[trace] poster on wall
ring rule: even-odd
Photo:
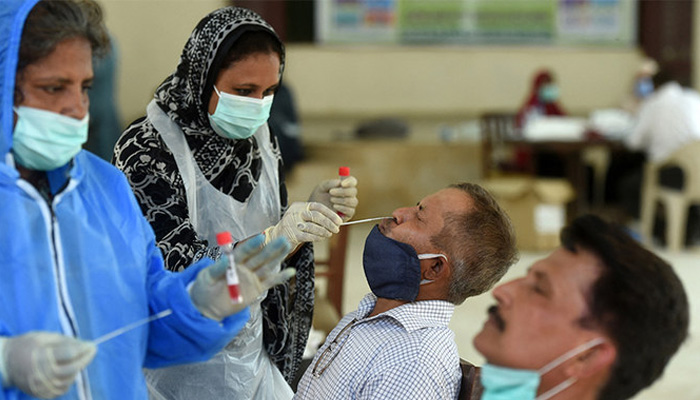
[[[558,8],[557,21],[558,41],[562,44],[595,44],[599,43],[611,45],[630,46],[634,44],[636,36],[636,2],[623,0],[561,0]]]
[[[397,44],[434,45],[438,44],[529,45],[580,45],[633,46],[636,36],[636,2],[628,0],[386,0],[317,0],[316,5],[317,42],[323,44],[353,43],[358,44]]]
[[[398,0],[316,0],[316,28],[317,36],[316,41],[322,43],[397,43],[398,24],[397,19]]]

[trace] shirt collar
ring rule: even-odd
[[[424,300],[407,303],[382,313],[374,317],[366,318],[366,316],[370,314],[378,298],[372,293],[368,293],[362,300],[359,305],[357,311],[357,317],[359,322],[363,322],[381,318],[390,318],[395,320],[399,323],[409,332],[428,327],[448,327],[452,315],[454,311],[454,304],[443,300]]]

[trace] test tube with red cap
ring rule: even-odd
[[[219,245],[222,252],[228,259],[228,266],[226,272],[226,279],[230,297],[233,303],[243,303],[243,298],[240,291],[239,282],[236,266],[233,254],[233,240],[230,232],[225,231],[217,234],[216,236],[217,244]]]
[[[350,175],[350,168],[346,166],[343,166],[339,167],[339,178],[341,181],[349,177]],[[337,213],[341,218],[345,216],[345,214],[339,211]]]

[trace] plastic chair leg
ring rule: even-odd
[[[642,196],[641,215],[641,233],[643,242],[647,245],[653,245],[653,229],[654,219],[657,203],[656,198],[651,196]]]
[[[666,231],[666,235],[669,251],[679,252],[683,247],[686,234],[686,226],[688,211],[688,204],[682,196],[669,195],[665,197],[666,207],[667,222]]]

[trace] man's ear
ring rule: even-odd
[[[437,280],[445,276],[449,275],[451,267],[447,261],[442,257],[437,257],[422,261],[427,264],[427,268],[424,273],[424,279],[433,280]]]
[[[574,358],[572,363],[565,370],[568,377],[586,378],[601,373],[606,373],[610,370],[616,359],[617,351],[611,341],[606,341],[582,353]]]

